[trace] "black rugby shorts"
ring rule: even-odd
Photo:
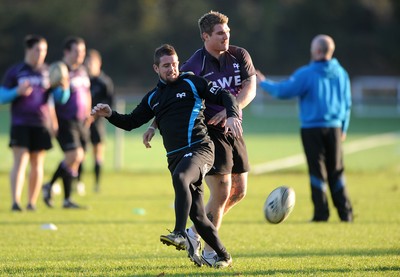
[[[90,140],[93,145],[99,144],[100,143],[104,141],[106,133],[105,128],[105,123],[103,119],[104,118],[98,118],[91,124],[90,129]]]
[[[49,131],[46,127],[42,126],[35,126],[18,125],[14,126],[11,126],[10,136],[10,140],[9,147],[15,147],[13,146],[27,148],[31,152],[51,149],[52,147],[51,136]]]
[[[206,175],[213,163],[214,156],[213,153],[214,147],[212,142],[201,142],[199,143],[175,153],[168,155],[168,168],[172,175],[178,172],[186,174],[190,176],[192,183],[201,183],[202,179]]]
[[[86,150],[86,145],[88,140],[88,136],[89,128],[84,126],[84,122],[75,120],[65,120],[59,119],[59,128],[58,132],[57,139],[61,148],[64,152],[76,149],[80,147]]]
[[[250,168],[246,146],[243,137],[235,138],[230,134],[225,135],[222,131],[211,127],[209,127],[208,130],[209,135],[215,146],[215,155],[214,164],[208,173],[208,175],[225,174],[235,173],[238,174],[248,172]]]

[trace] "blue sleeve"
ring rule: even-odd
[[[348,127],[349,127],[351,110],[352,103],[351,96],[351,87],[349,79],[347,75],[346,87],[345,98],[345,117],[342,124],[342,131],[343,133],[347,133]]]
[[[302,71],[296,71],[289,79],[277,82],[270,80],[265,80],[260,83],[260,87],[271,95],[276,98],[283,99],[287,99],[295,97],[300,96],[304,93],[304,89],[305,79],[306,74],[302,74]]]
[[[64,90],[62,87],[59,86],[55,88],[52,91],[54,99],[54,101],[58,104],[65,104],[68,100],[70,96],[70,90],[69,88]]]
[[[6,88],[2,86],[0,88],[0,104],[4,104],[9,103],[16,99],[18,95],[17,91],[17,87],[9,89],[10,88]]]

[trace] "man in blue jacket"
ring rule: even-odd
[[[295,97],[299,98],[302,143],[307,159],[314,209],[313,222],[327,221],[329,217],[329,210],[325,182],[327,181],[334,204],[337,209],[341,221],[350,223],[353,219],[352,207],[345,187],[344,168],[342,150],[342,141],[344,141],[349,124],[351,103],[351,89],[348,74],[345,69],[341,66],[336,58],[332,58],[335,48],[334,40],[326,35],[317,35],[311,42],[311,63],[300,68],[287,80],[280,82],[274,82],[266,79],[261,72],[257,71],[257,80],[261,88],[277,98],[286,99]]]

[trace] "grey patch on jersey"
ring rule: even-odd
[[[214,74],[214,72],[210,72],[206,74],[201,77],[207,78],[206,77]]]

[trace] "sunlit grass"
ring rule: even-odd
[[[308,177],[305,165],[261,175],[250,174],[247,197],[225,217],[219,235],[234,258],[233,268],[218,270],[205,267],[199,268],[191,264],[185,253],[159,243],[159,236],[174,227],[173,190],[169,174],[166,168],[166,157],[159,134],[155,137],[152,149],[145,149],[140,141],[144,128],[130,133],[125,133],[122,156],[123,169],[116,171],[114,163],[114,137],[109,135],[102,186],[100,195],[93,192],[92,158],[89,154],[85,166],[84,180],[87,186],[87,196],[74,196],[77,202],[89,206],[88,210],[70,211],[61,209],[62,196],[55,196],[55,209],[48,209],[39,198],[37,212],[11,213],[10,208],[9,170],[12,164],[11,151],[7,148],[8,136],[4,131],[0,136],[1,153],[0,174],[0,276],[222,276],[398,276],[400,269],[400,141],[386,146],[373,148],[345,156],[347,184],[354,208],[355,222],[351,224],[341,223],[331,203],[331,217],[329,223],[313,224],[308,222],[312,214]],[[252,165],[302,153],[301,144],[295,119],[280,119],[274,120],[254,117],[249,119],[245,132],[250,161]],[[267,224],[263,216],[262,207],[267,196],[275,187],[283,184],[291,186],[296,190],[296,207],[285,223],[277,225]],[[350,142],[377,133],[398,131],[397,120],[355,120],[352,133],[347,136]],[[49,152],[46,159],[45,174],[48,179],[62,157],[58,145],[54,140],[54,149]],[[42,224],[53,223],[58,227],[58,231],[42,230]],[[26,205],[26,183],[23,198],[23,206]]]
[[[93,193],[88,181],[88,195],[74,198],[79,202],[89,206],[90,210],[68,211],[61,209],[61,196],[56,196],[56,208],[48,209],[39,201],[37,212],[11,213],[8,209],[10,202],[6,200],[0,211],[0,234],[2,238],[0,242],[0,274],[22,276],[152,276],[163,274],[168,276],[211,275],[229,276],[233,275],[252,276],[275,275],[360,276],[394,276],[400,269],[400,234],[398,230],[400,223],[399,209],[400,185],[399,177],[382,174],[348,174],[350,195],[353,201],[356,219],[353,224],[341,224],[334,209],[329,224],[314,224],[307,222],[311,215],[311,205],[306,175],[301,173],[273,174],[257,176],[250,176],[248,194],[245,200],[228,214],[220,231],[220,236],[234,258],[234,267],[218,271],[208,268],[198,268],[191,264],[185,253],[159,243],[159,235],[167,232],[166,228],[173,228],[174,221],[173,200],[173,191],[168,173],[150,174],[121,172],[107,174],[104,178],[101,195]],[[278,225],[268,224],[263,217],[262,206],[268,193],[283,182],[294,187],[297,196],[295,209],[287,221]],[[41,230],[43,223],[52,223],[59,227],[57,231]],[[7,189],[1,186],[1,195],[6,195]],[[137,213],[137,208],[143,209],[144,214]]]

